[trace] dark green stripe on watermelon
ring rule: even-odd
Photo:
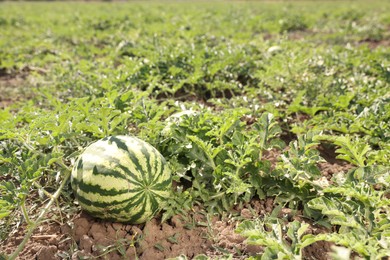
[[[126,178],[126,176],[122,174],[122,173],[111,168],[107,168],[106,166],[102,165],[97,165],[89,163],[88,163],[84,166],[83,160],[81,156],[77,164],[77,179],[82,179],[82,170],[88,170],[88,168],[92,168],[92,174],[96,176],[100,175],[105,176],[109,176],[122,179],[130,182],[134,184],[138,184],[141,183],[141,182],[135,174],[131,173],[129,169],[123,165],[119,164],[119,160],[116,160],[118,163],[118,167],[131,177],[132,178]]]
[[[118,178],[129,182],[135,185],[139,185],[143,182],[139,178],[126,167],[123,165],[119,164],[116,166],[120,169],[124,171],[125,175],[119,171],[116,170],[111,168],[108,168],[104,165],[100,165],[96,166],[96,164],[93,168],[93,175],[97,177],[100,175],[103,176],[108,176]]]
[[[128,148],[125,142],[118,138],[114,136],[110,136],[112,137],[104,138],[103,141],[108,140],[108,143],[114,143],[118,146],[117,147],[125,151],[128,151]]]
[[[132,216],[130,220],[130,222],[137,222],[140,218],[144,216],[145,214],[146,209],[145,209],[148,204],[147,197],[145,202],[144,202],[142,207],[140,211]],[[150,207],[150,209],[154,209],[154,211],[153,212],[149,212],[149,214],[148,218],[154,215],[158,209],[158,207]]]
[[[152,181],[153,184],[158,183],[159,183],[158,179],[162,177],[160,176],[163,176],[165,170],[165,166],[166,167],[164,163],[166,162],[164,161],[162,161],[162,164],[160,168],[156,170],[156,173]],[[171,178],[169,175],[169,182],[171,182]]]
[[[126,211],[127,212],[132,209],[137,205],[142,205],[142,206],[135,214],[134,212],[130,218],[131,219],[126,219],[126,222],[135,223],[140,223],[140,220],[146,220],[150,218],[158,211],[158,207],[149,208],[153,211],[146,211],[147,205],[150,205],[146,197],[142,198],[142,194],[141,194],[139,199],[136,201],[132,203],[128,203],[125,207],[117,209],[111,209],[108,207],[100,208],[102,209],[98,208],[96,210],[92,210],[90,209],[86,211],[96,216],[100,216],[102,218],[114,221],[117,221],[118,219],[108,217],[106,216],[111,216],[115,215],[119,218],[124,214],[123,218],[127,217]]]
[[[172,181],[170,177],[169,179],[167,179],[161,182],[155,182],[152,187],[152,192],[153,190],[158,191],[165,191],[167,190],[167,186],[171,184]]]
[[[142,206],[141,210],[137,213],[131,215],[136,215],[141,214],[141,215],[145,214],[147,202],[144,201],[145,199],[143,192],[140,192],[133,197],[131,199],[116,203],[112,203],[108,204],[104,203],[91,202],[87,200],[87,204],[81,201],[80,202],[85,204],[89,206],[95,207],[97,210],[96,212],[105,212],[105,214],[116,215],[118,215],[123,212],[129,212],[130,210],[134,210],[134,208],[138,205],[142,205]],[[109,207],[113,207],[121,204],[123,204],[123,206],[115,209]],[[158,206],[153,209],[158,210]],[[131,220],[130,220],[129,222],[135,222]]]
[[[113,169],[107,168],[103,165],[97,165],[99,166],[94,165],[93,168],[92,172],[94,176],[98,177],[99,175],[104,176],[108,176],[121,179],[124,180],[130,180],[120,172]]]
[[[141,173],[145,172],[145,169],[143,169],[140,163],[136,154],[128,149],[122,151],[126,152],[129,156],[129,158],[135,167],[136,170]],[[140,181],[139,179],[138,179],[140,183],[146,185],[146,177],[145,179],[143,175]],[[117,147],[122,149],[122,144],[120,148],[119,146]],[[135,177],[134,174],[133,176]],[[146,161],[148,161],[147,159]],[[126,147],[127,149],[127,146]]]
[[[74,184],[74,189],[78,189],[77,188],[86,193],[92,193],[99,194],[103,196],[115,196],[125,194],[129,192],[135,192],[139,190],[142,190],[142,187],[137,186],[132,189],[125,189],[121,190],[113,189],[103,189],[100,185],[92,184],[85,183],[85,182],[75,179],[73,180]]]
[[[103,209],[124,204],[123,207],[120,208],[120,210],[122,210],[130,203],[138,198],[138,196],[141,196],[142,195],[142,191],[140,191],[133,196],[131,198],[117,201],[118,200],[113,200],[109,202],[92,201],[88,199],[84,196],[77,196],[77,198],[79,201],[79,202],[84,204],[90,206]],[[136,200],[139,201],[139,200],[140,199]]]
[[[147,168],[146,172],[148,176],[146,177],[148,178],[144,178],[145,182],[145,185],[148,186],[150,185],[150,182],[152,178],[152,174],[151,159],[149,151],[143,146],[142,145],[141,152],[144,154]]]
[[[163,159],[161,155],[159,154],[157,150],[154,149],[152,150],[155,157],[156,163],[155,161],[154,166],[153,173],[154,171],[154,176],[151,176],[151,171],[148,173],[150,173],[149,176],[150,184],[154,184],[156,181],[156,180],[160,178],[163,172],[164,164],[162,160],[161,165],[161,166],[158,165],[157,160],[159,160]]]
[[[143,172],[143,169],[139,162],[139,161],[136,155],[132,152],[130,150],[126,143],[124,142],[120,139],[116,137],[109,137],[108,140],[109,143],[115,143],[118,148],[122,150],[129,155],[132,162],[135,166],[138,172]]]
[[[83,161],[81,157],[78,161],[76,166],[77,170],[82,170],[83,168]]]
[[[133,182],[139,185],[143,184],[142,183],[142,179],[139,179],[137,175],[131,172],[128,168],[123,165],[119,165],[118,167],[126,173],[129,177],[133,178],[136,182],[132,181]],[[126,179],[130,181],[132,180],[128,178],[127,178]]]

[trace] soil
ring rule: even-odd
[[[390,45],[390,39],[377,40],[365,39],[361,41],[360,40],[359,44],[364,44],[368,45],[371,49],[374,49],[380,47],[389,47]]]
[[[0,68],[0,109],[8,107],[12,104],[18,101],[28,99],[32,96],[32,92],[30,88],[26,86],[28,83],[28,77],[29,73],[27,68],[17,73],[12,73],[8,72],[4,69]]]
[[[65,224],[54,222],[44,224],[34,231],[33,235],[17,259],[40,259],[44,260],[59,259],[133,259],[154,260],[172,258],[180,256],[185,256],[190,259],[199,254],[203,254],[213,259],[218,259],[227,253],[233,254],[234,259],[242,259],[261,253],[263,249],[261,246],[247,244],[245,238],[234,232],[238,224],[245,219],[256,219],[272,212],[274,208],[274,198],[268,198],[264,200],[255,199],[240,209],[233,209],[230,215],[236,217],[214,217],[210,220],[206,219],[200,208],[194,208],[185,219],[180,216],[175,216],[166,223],[161,223],[158,219],[154,219],[143,225],[133,225],[108,222],[93,218],[81,212]],[[319,149],[326,162],[318,164],[325,178],[329,179],[333,174],[348,171],[352,166],[337,159],[331,147],[320,146]],[[332,244],[328,242],[317,242],[303,249],[304,259],[328,260]],[[280,211],[280,217],[289,221],[297,220],[311,224],[307,232],[315,234],[327,232],[325,228],[314,225],[303,218],[301,213],[297,212],[293,213],[290,209],[285,208]],[[9,254],[13,252],[22,240],[25,234],[26,226],[22,226],[7,240],[0,247],[0,251]],[[274,165],[280,152],[270,151],[264,155]]]

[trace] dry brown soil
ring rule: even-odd
[[[7,72],[4,68],[0,68],[0,109],[8,107],[14,103],[18,101],[26,100],[30,99],[33,95],[33,88],[31,88],[32,82],[29,81],[29,77],[30,73],[33,69],[29,67],[25,67],[18,72]],[[34,68],[35,71],[39,69]],[[38,71],[39,74],[43,72]]]

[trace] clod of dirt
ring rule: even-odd
[[[251,219],[253,216],[252,212],[248,209],[247,208],[243,208],[241,211],[241,217],[245,218],[246,219]]]
[[[80,249],[84,250],[85,253],[92,253],[93,240],[88,235],[84,235],[80,238],[79,245]]]
[[[183,254],[190,258],[205,252],[211,244],[206,238],[206,228],[195,226],[191,228],[186,228],[182,219],[178,215],[172,218],[171,224],[165,223],[160,223],[154,219],[148,222],[144,225],[130,225],[118,223],[105,222],[100,220],[94,219],[84,214],[82,214],[74,220],[74,232],[73,237],[79,248],[80,252],[79,256],[90,257],[104,256],[110,259],[135,259],[137,255],[141,259],[164,259],[178,256]]]
[[[47,246],[41,247],[41,248],[37,254],[36,257],[37,260],[42,260],[55,259],[55,255],[57,252],[57,247],[53,245],[49,246]]]

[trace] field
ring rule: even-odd
[[[194,2],[161,2],[0,2],[0,259],[327,259],[390,259],[390,1],[324,1]],[[108,222],[95,219],[81,211],[70,186],[69,175],[78,155],[92,142],[110,135],[133,135],[153,145],[166,159],[173,173],[173,188],[158,216],[145,224],[135,225]],[[171,115],[183,111],[182,116],[172,119]]]

